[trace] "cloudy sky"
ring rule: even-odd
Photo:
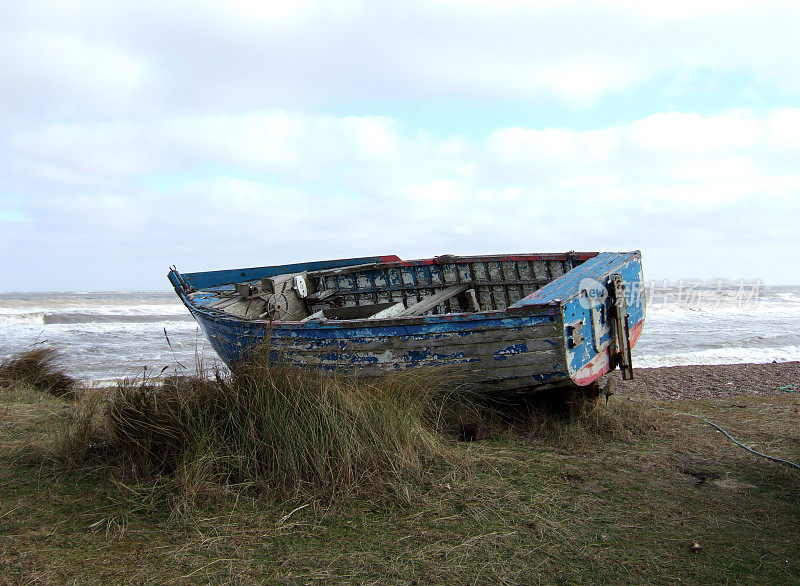
[[[380,254],[414,258],[442,254],[642,249],[647,278],[760,278],[771,285],[800,283],[797,231],[800,215],[800,3],[763,1],[540,1],[488,0],[155,2],[3,0],[0,9],[0,291],[167,289],[166,270],[171,263],[186,271]]]

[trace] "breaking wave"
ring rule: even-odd
[[[103,323],[107,324],[116,323],[161,323],[167,321],[183,321],[192,322],[193,318],[187,312],[186,315],[122,313],[113,314],[88,312],[31,312],[25,313],[0,314],[0,324],[7,325],[20,325],[24,324],[33,325],[68,324],[90,324]]]
[[[677,352],[670,355],[646,353],[638,353],[634,348],[634,365],[641,367],[657,367],[664,366],[754,363],[788,362],[797,361],[800,357],[800,346],[792,345],[778,348],[711,348],[699,351]]]
[[[9,325],[9,326],[26,324],[35,325],[44,325],[45,312],[31,312],[29,313],[0,314],[0,325]]]
[[[37,342],[45,341],[60,349],[69,357],[66,366],[70,374],[86,380],[110,380],[142,373],[144,365],[157,370],[178,363],[191,367],[197,360],[210,364],[217,358],[188,311],[171,292],[70,293],[0,293],[0,327],[4,328],[0,342],[0,359]],[[675,303],[677,292],[670,290],[661,298],[648,299],[647,316],[641,338],[634,350],[634,366],[666,366],[686,364],[723,364],[727,363],[787,361],[800,359],[800,287],[764,287],[757,298],[741,304],[703,297],[702,303]]]

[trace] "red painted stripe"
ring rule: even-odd
[[[585,386],[597,380],[602,376],[610,371],[609,364],[609,351],[607,350],[601,354],[599,354],[571,377],[574,382],[580,386]],[[641,320],[631,331],[630,341],[632,349],[638,340],[644,325],[644,320]]]
[[[476,262],[517,261],[547,261],[554,260],[563,261],[569,258],[573,258],[584,261],[598,256],[599,252],[572,252],[568,253],[554,253],[550,254],[544,253],[505,255],[468,256],[462,257],[457,256],[449,257],[459,263]],[[439,257],[433,258],[409,260],[392,263],[396,266],[422,266],[436,264],[440,263],[443,259]]]

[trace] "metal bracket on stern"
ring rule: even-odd
[[[625,287],[622,275],[614,273],[608,285],[612,312],[612,332],[616,347],[616,358],[621,371],[623,380],[630,380],[634,378],[630,343],[629,320],[625,291]]]

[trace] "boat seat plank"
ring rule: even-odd
[[[455,296],[456,297],[460,310],[464,312],[470,312],[475,313],[480,312],[480,306],[476,296],[476,292],[474,288],[471,288]]]
[[[382,319],[392,317],[396,315],[404,309],[403,302],[387,302],[383,303],[336,308],[325,308],[313,314],[309,319],[326,319],[343,320],[366,319]]]
[[[399,317],[419,316],[440,304],[466,291],[472,287],[471,284],[463,283],[449,287],[410,306],[396,316]]]
[[[384,319],[394,317],[401,313],[401,312],[405,310],[405,305],[401,302],[397,302],[392,305],[390,301],[390,305],[386,307],[368,318],[371,319]]]

